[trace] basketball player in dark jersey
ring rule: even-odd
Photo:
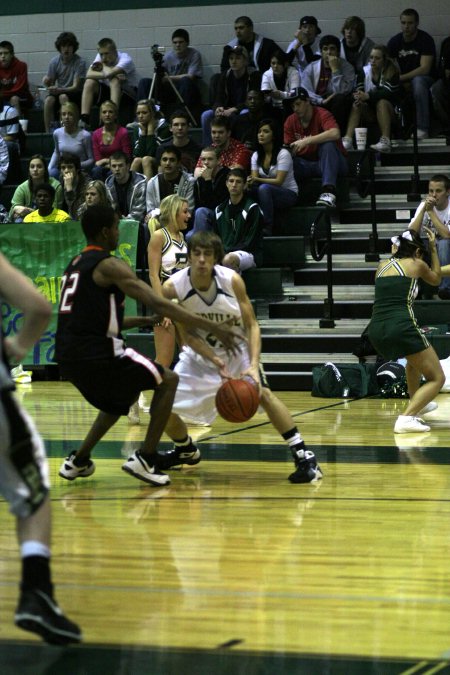
[[[109,253],[117,248],[119,237],[118,216],[110,206],[95,205],[87,208],[81,219],[82,228],[87,240],[87,247],[69,263],[62,280],[56,339],[56,359],[59,363],[61,375],[73,383],[88,402],[100,411],[79,449],[71,453],[62,464],[59,475],[69,480],[92,475],[96,467],[90,457],[93,448],[122,415],[127,415],[129,408],[138,398],[141,391],[153,389],[154,393],[150,410],[151,419],[141,449],[135,452],[122,467],[124,471],[152,485],[158,486],[170,483],[170,478],[159,470],[157,446],[169,417],[179,377],[168,369],[125,346],[121,334],[122,328],[130,328],[149,320],[141,317],[124,318],[124,301],[126,295],[148,306],[158,315],[168,317],[192,329],[203,329],[214,333],[220,342],[233,351],[238,337],[229,324],[218,324],[190,313],[153,292],[147,284],[139,279],[125,262]]]
[[[0,329],[0,492],[9,503],[11,511],[17,520],[17,532],[22,562],[22,574],[20,598],[15,614],[15,624],[21,628],[38,634],[48,643],[60,645],[81,642],[82,636],[79,627],[64,616],[55,601],[51,579],[50,555],[51,513],[49,490],[48,467],[43,442],[31,419],[14,396],[14,388],[6,358],[20,362],[45,330],[51,314],[50,306],[42,294],[0,254],[0,295],[2,300],[20,309],[24,315],[19,333],[4,338]]]

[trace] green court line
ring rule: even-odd
[[[368,658],[346,655],[327,655],[319,656],[311,654],[256,652],[234,649],[239,638],[223,635],[223,643],[229,643],[229,648],[219,646],[215,649],[193,649],[147,648],[109,645],[84,645],[64,650],[23,642],[0,641],[0,672],[4,675],[56,675],[61,673],[91,675],[121,672],[131,675],[142,675],[147,672],[153,675],[185,674],[206,675],[259,675],[263,673],[281,675],[362,675],[400,675],[410,672],[424,675],[441,664],[445,667],[439,670],[440,675],[450,675],[450,664],[445,661],[412,659]]]
[[[374,464],[403,464],[408,462],[408,451],[404,449],[400,450],[396,445],[377,446],[345,445],[335,445],[319,446],[308,444],[308,448],[314,452],[319,461],[329,463]],[[204,459],[218,461],[256,461],[292,462],[290,451],[285,444],[264,444],[222,443],[199,440],[198,443]],[[450,465],[450,453],[448,448],[427,446],[419,448],[410,448],[415,452],[419,451],[422,455],[424,463],[433,465]],[[96,447],[93,455],[94,459],[119,459],[125,456],[121,451],[124,447],[124,441],[103,441]],[[54,457],[63,458],[81,443],[81,439],[69,440],[45,440],[48,457]],[[133,442],[128,445],[129,454],[141,446],[138,442]],[[173,446],[170,442],[162,442],[159,447],[163,451],[167,450]]]

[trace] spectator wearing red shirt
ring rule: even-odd
[[[306,89],[299,87],[293,93],[290,99],[294,112],[286,120],[284,126],[284,144],[290,147],[293,155],[294,171],[295,179],[300,185],[302,179],[308,177],[322,177],[322,193],[315,204],[332,207],[336,206],[336,186],[337,176],[348,174],[348,168],[346,154],[341,142],[341,135],[336,121],[332,114],[322,107],[313,107]]]
[[[241,168],[248,173],[250,166],[251,151],[241,142],[231,137],[231,122],[229,118],[221,116],[212,118],[211,127],[212,145],[219,149],[219,164],[228,168]],[[195,178],[202,174],[203,164],[201,158],[199,158],[194,173]]]
[[[32,103],[32,97],[29,89],[27,64],[17,59],[14,55],[14,48],[11,42],[3,40],[0,44],[0,84],[2,91],[4,101],[15,107],[21,116],[21,105],[25,107],[31,107]]]

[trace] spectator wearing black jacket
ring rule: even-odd
[[[184,236],[188,241],[193,233],[203,230],[212,231],[214,220],[214,212],[216,207],[228,198],[229,193],[226,184],[226,179],[230,169],[220,164],[220,153],[216,147],[212,146],[208,146],[202,150],[201,155],[203,166],[200,174],[196,179],[194,186],[195,212],[194,226],[192,230]]]

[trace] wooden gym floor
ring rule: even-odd
[[[212,428],[193,428],[205,459],[198,466],[171,472],[171,486],[153,489],[121,472],[121,465],[143,436],[145,426],[129,427],[123,418],[96,450],[97,471],[93,477],[69,483],[58,477],[60,461],[83,436],[96,413],[68,383],[38,382],[20,387],[17,394],[33,416],[45,440],[51,464],[53,517],[53,573],[59,603],[84,628],[84,645],[66,649],[49,647],[13,626],[19,568],[13,521],[4,502],[0,503],[1,572],[0,635],[0,674],[5,675],[83,675],[88,674],[215,675],[298,674],[425,675],[450,673],[450,395],[439,395],[439,409],[428,417],[433,428],[429,434],[393,435],[393,421],[405,403],[397,400],[367,399],[351,401],[312,398],[307,392],[279,394],[293,414],[309,447],[317,454],[325,477],[318,485],[291,485],[286,479],[292,467],[288,451],[263,414],[243,425],[232,425],[218,420]]]

